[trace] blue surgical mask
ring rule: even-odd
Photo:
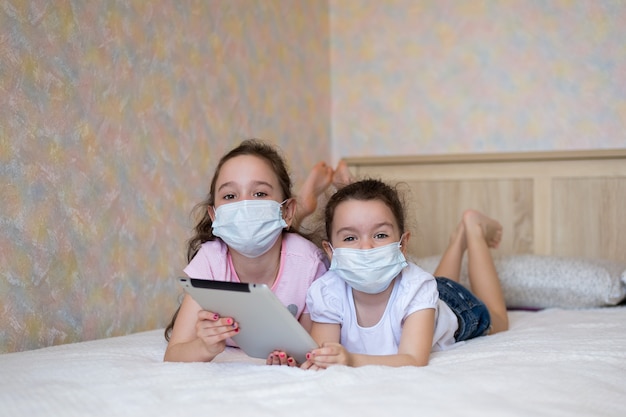
[[[276,243],[282,231],[287,225],[282,216],[282,204],[272,200],[244,200],[239,202],[225,204],[215,209],[215,218],[212,225],[214,235],[219,237],[232,249],[249,258],[255,258],[264,254]]]
[[[408,264],[401,250],[401,241],[370,249],[334,248],[331,264],[329,269],[334,271],[349,285],[354,289],[369,294],[379,293],[387,289],[392,281]]]

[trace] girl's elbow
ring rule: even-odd
[[[429,363],[429,357],[423,357],[411,355],[408,355],[408,365],[416,367],[423,367],[428,365]]]
[[[422,352],[418,355],[415,355],[414,358],[415,362],[415,366],[422,367],[427,366],[429,363],[430,356],[430,352]]]

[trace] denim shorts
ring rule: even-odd
[[[487,334],[491,325],[490,314],[485,304],[474,295],[466,288],[457,282],[444,277],[436,277],[436,280],[439,293],[439,298],[449,306],[458,318],[458,329],[455,335],[455,341],[460,341],[467,340]]]

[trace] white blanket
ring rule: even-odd
[[[430,365],[424,368],[371,366],[360,368],[335,367],[324,371],[305,371],[294,368],[265,366],[263,360],[251,359],[236,349],[229,349],[211,363],[162,363],[165,344],[161,330],[102,340],[53,347],[32,351],[0,355],[0,416],[185,416],[355,416],[410,415],[443,416],[626,416],[626,307],[591,310],[546,310],[539,312],[512,312],[510,331],[463,343],[451,350],[432,354]]]

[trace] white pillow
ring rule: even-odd
[[[626,263],[612,261],[525,254],[523,255],[502,255],[493,259],[500,279],[507,307],[512,309],[521,308],[537,309],[554,307],[567,308],[586,308],[617,305],[626,298]],[[420,267],[432,273],[437,267],[440,255],[415,259],[415,261]],[[464,259],[461,272],[461,283],[469,288],[466,259]]]

